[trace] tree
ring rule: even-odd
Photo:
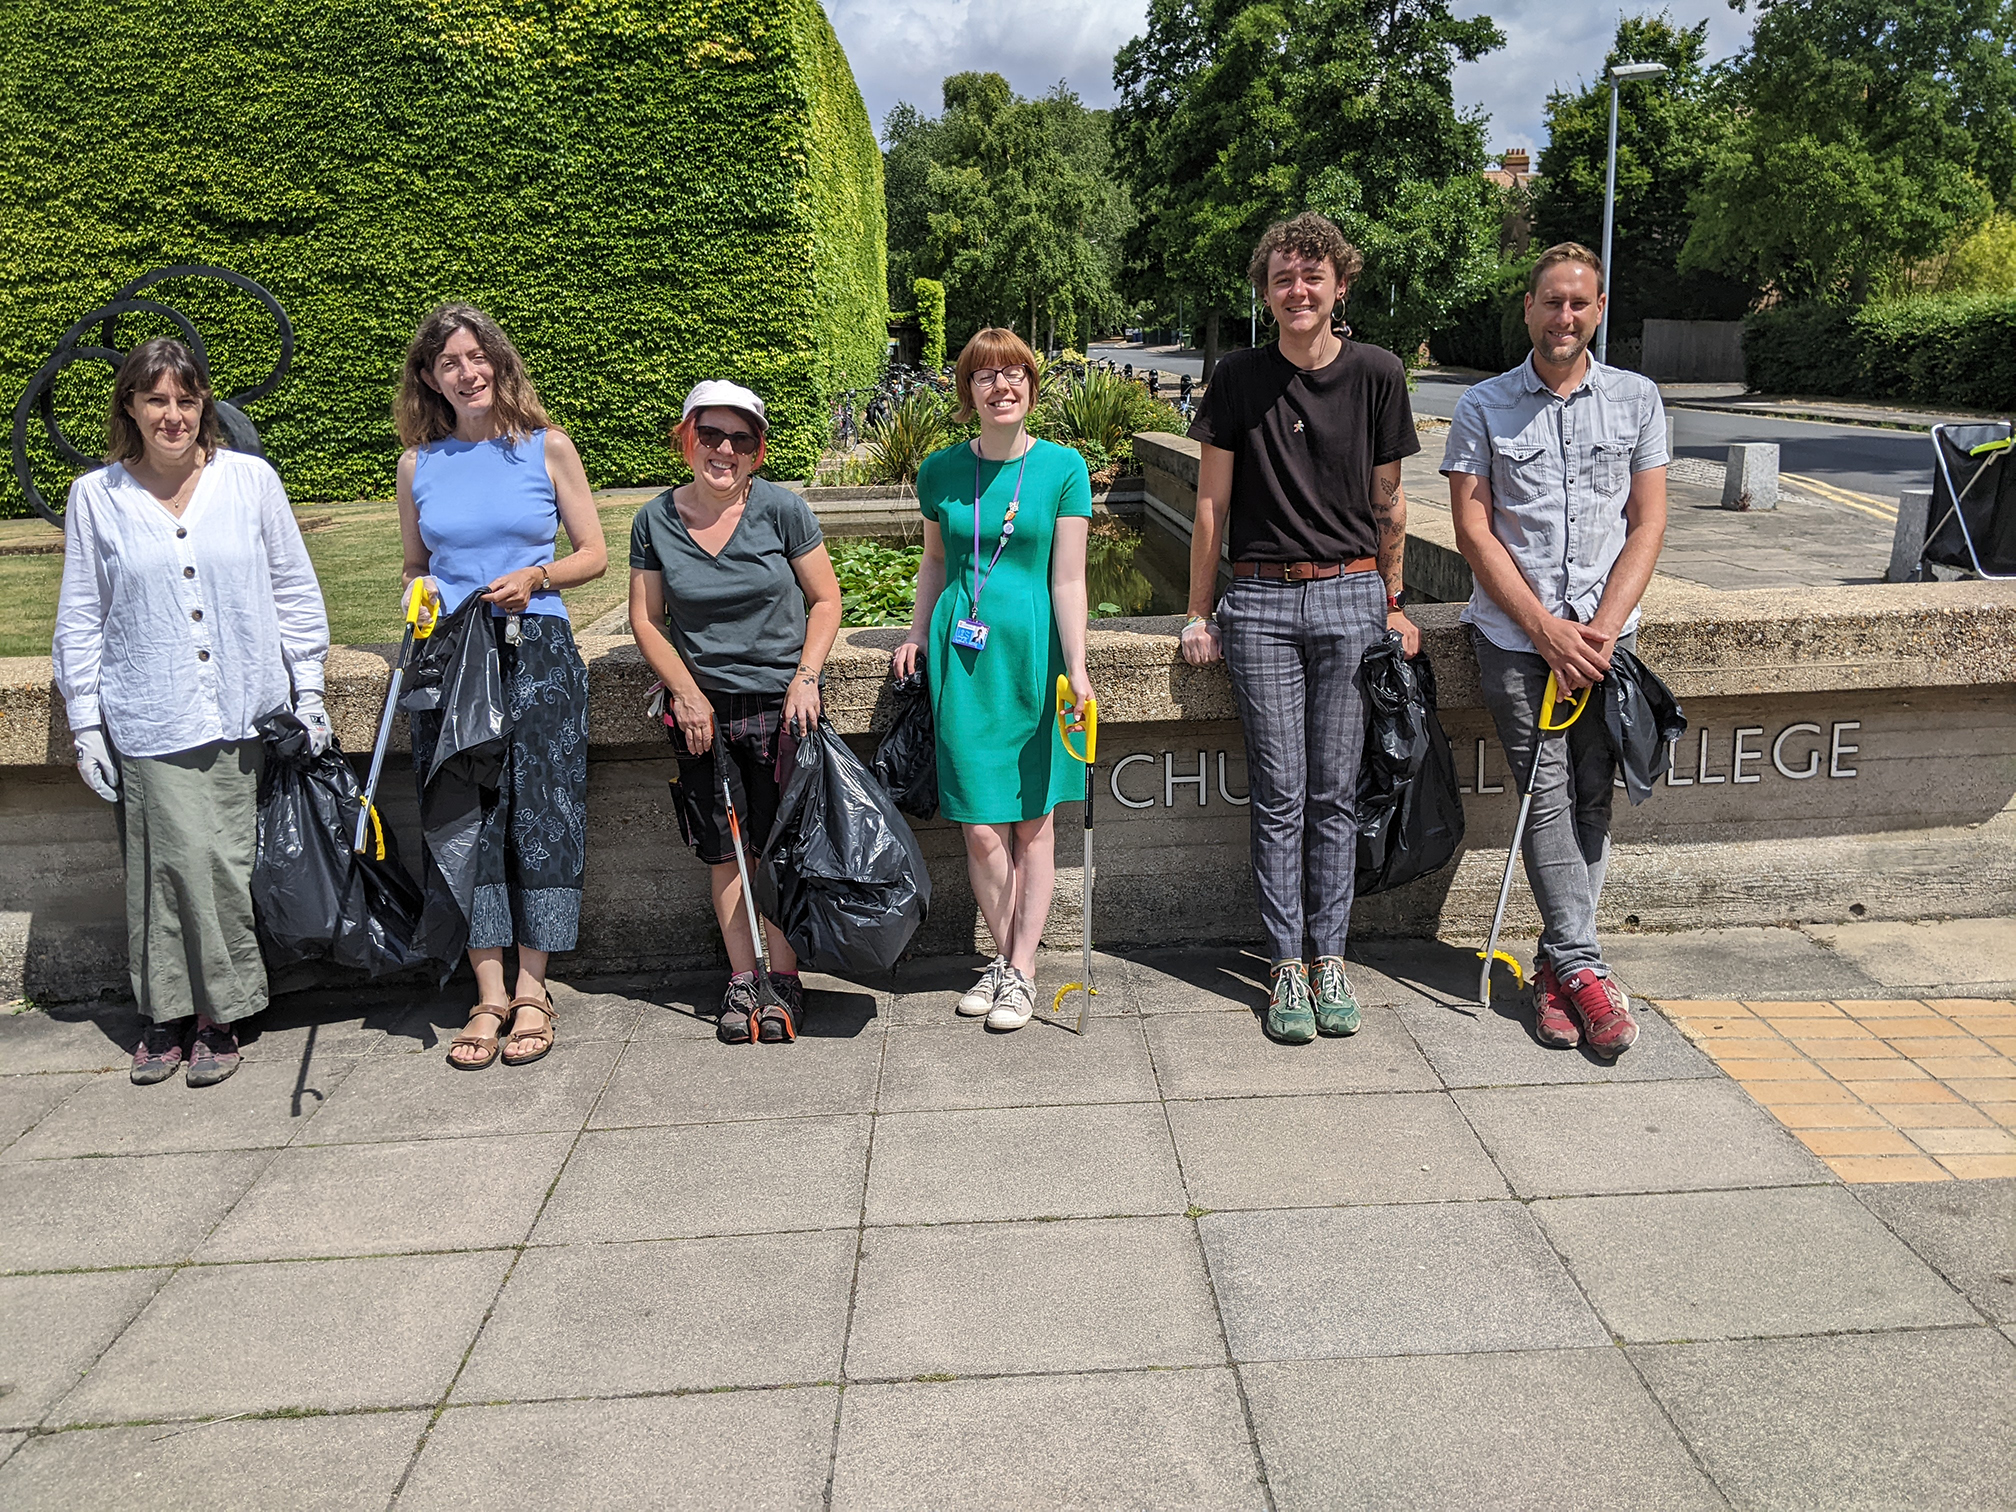
[[[1361,336],[1410,354],[1453,306],[1471,295],[1496,265],[1498,206],[1483,179],[1483,116],[1455,110],[1449,76],[1455,63],[1480,58],[1505,40],[1489,19],[1459,20],[1438,0],[1150,0],[1147,30],[1121,48],[1115,62],[1114,149],[1142,216],[1128,244],[1130,292],[1168,302],[1185,295],[1205,313],[1207,374],[1216,357],[1222,317],[1247,308],[1245,269],[1252,248],[1268,223],[1308,208],[1330,215],[1367,256],[1349,318]]]
[[[1682,269],[1714,269],[1754,279],[1787,296],[1863,298],[1894,268],[1942,251],[2008,201],[2016,181],[2016,8],[2011,0],[1757,0],[1759,15],[1751,46],[1735,63],[1732,78],[1741,114],[1728,142],[1717,148],[1692,205],[1696,219],[1681,258]]]
[[[1112,175],[1104,112],[1089,111],[1063,84],[1038,101],[1020,99],[998,73],[961,73],[944,79],[942,115],[931,119],[904,103],[885,118],[885,189],[890,220],[890,276],[906,293],[919,276],[944,283],[947,328],[956,341],[989,323],[1020,329],[1036,345],[1053,344],[1059,329],[1073,342],[1096,322],[1115,320],[1125,311],[1117,286],[1121,240],[1132,215],[1126,191]]]
[[[1700,187],[1716,150],[1726,142],[1735,124],[1727,75],[1705,64],[1707,22],[1681,28],[1665,12],[1622,19],[1596,79],[1578,92],[1556,91],[1547,100],[1548,146],[1541,152],[1532,209],[1535,238],[1540,246],[1571,240],[1600,249],[1608,142],[1611,66],[1626,61],[1665,63],[1669,74],[1628,84],[1619,92],[1615,223],[1610,281],[1612,327],[1621,333],[1650,318],[1739,319],[1750,302],[1754,285],[1740,277],[1704,270],[1679,272],[1679,258],[1692,225],[1690,201]]]

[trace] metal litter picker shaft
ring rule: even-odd
[[[1097,700],[1088,696],[1082,721],[1077,718],[1068,678],[1060,674],[1057,680],[1056,696],[1059,733],[1068,754],[1084,763],[1082,909],[1083,982],[1068,983],[1059,989],[1053,1000],[1052,1014],[1061,1020],[1063,1000],[1075,990],[1085,994],[1072,1032],[1083,1036],[1089,1016],[1091,997],[1096,995],[1091,960],[1093,882],[1094,771],[1096,759]],[[1074,744],[1074,736],[1083,746]]]
[[[761,919],[754,899],[742,835],[728,771],[729,758],[726,745],[717,735],[715,758],[721,778],[739,880],[757,962],[756,989],[759,1008],[768,1006],[783,1009],[784,1036],[787,1041],[796,1041],[795,1023],[771,981],[770,959]],[[759,1037],[752,1026],[749,1042],[756,1043]]]
[[[1483,949],[1478,1002],[1488,1008],[1490,1001],[1490,979],[1494,961],[1502,960],[1510,967],[1517,982],[1523,985],[1523,974],[1517,961],[1509,955],[1498,951],[1497,944],[1533,799],[1533,773],[1537,773],[1539,754],[1536,743],[1533,767],[1525,786],[1501,884],[1487,946]],[[1565,700],[1572,711],[1564,721],[1555,724],[1553,717],[1559,695],[1555,674],[1550,669],[1544,691],[1537,729],[1544,734],[1560,733],[1571,727],[1587,707],[1594,688],[1587,688]]]
[[[394,666],[377,734],[353,841],[353,851],[361,855],[366,853],[376,789],[381,775],[405,671],[410,661],[415,643],[431,636],[438,621],[438,607],[426,577],[415,578],[408,590],[405,614],[405,629],[398,658]]]

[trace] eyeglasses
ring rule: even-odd
[[[974,369],[970,375],[971,384],[979,387],[992,388],[998,383],[1006,383],[1019,388],[1027,384],[1029,376],[1027,368],[1019,365],[1014,367]]]
[[[750,431],[727,431],[705,424],[695,426],[695,435],[698,446],[705,451],[716,451],[725,443],[731,446],[734,453],[740,456],[749,456],[757,452],[759,437]]]

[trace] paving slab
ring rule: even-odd
[[[869,1224],[911,1224],[1183,1212],[1188,1205],[1162,1105],[1147,1103],[1089,1107],[1012,1108],[887,1115],[878,1117],[866,1209]]]
[[[138,1012],[130,1005],[93,1009],[28,1010],[16,1013],[0,1013],[0,1074],[97,1071],[127,1067],[142,1030]]]
[[[1275,1506],[1281,1512],[1340,1507],[1405,1512],[1426,1508],[1490,1508],[1497,1512],[1678,1512],[1727,1508],[1619,1350],[1597,1349],[1245,1365],[1240,1368]]]
[[[401,1512],[476,1512],[530,1504],[611,1512],[672,1512],[812,1512],[823,1507],[839,1393],[831,1387],[743,1391],[634,1399],[455,1407],[437,1422],[400,1498]]]
[[[474,1073],[450,1068],[443,1055],[384,1054],[361,1061],[318,1119],[313,1135],[303,1143],[326,1144],[405,1141],[432,1138],[474,1138],[580,1129],[625,1045],[606,1041],[576,1045],[563,1043],[537,1064],[516,1069],[499,1065]]]
[[[170,1272],[156,1269],[0,1277],[0,1428],[33,1428],[94,1364],[167,1279]]]
[[[284,999],[245,1022],[239,1031],[242,1054],[247,1062],[284,1062],[298,1067],[304,1059],[371,1054],[385,1038],[384,1030],[366,1016],[361,1016],[353,1003],[322,1001],[319,993],[314,1001],[291,1003]]]
[[[1211,1214],[1197,1220],[1235,1361],[1249,1361],[1583,1347],[1608,1343],[1608,1335],[1523,1207],[1509,1201]]]
[[[1911,922],[1870,921],[1841,926],[1808,926],[1806,934],[1884,985],[1888,992],[1873,995],[1998,998],[2016,992],[2016,917]]]
[[[654,1042],[640,1038],[629,1046],[594,1113],[592,1127],[657,1126],[872,1112],[886,1036],[876,1031],[851,1038],[817,1039],[807,1036],[789,1045],[725,1045],[712,1038],[670,1037]]]
[[[125,1075],[105,1074],[84,1085],[0,1155],[0,1161],[84,1155],[132,1155],[279,1147],[292,1142],[312,1121],[361,1059],[345,1058],[322,1063],[304,1083],[295,1065],[280,1062],[243,1064],[229,1080],[209,1088],[191,1088],[180,1078],[149,1087],[135,1087]]]
[[[1659,1083],[1461,1090],[1453,1094],[1516,1193],[1523,1197],[1606,1192],[1678,1190],[1833,1181],[1827,1167],[1734,1082],[1718,1079]]]
[[[1012,1034],[989,1033],[977,1020],[958,1020],[945,1027],[907,1029],[889,1038],[878,1106],[880,1112],[1079,1103],[1107,1103],[1155,1100],[1159,1094],[1139,1019],[1094,1018],[1083,1037],[1052,1025],[1034,1023]]]
[[[1715,1077],[1716,1066],[1659,1013],[1633,1000],[1640,1037],[1629,1051],[1608,1062],[1583,1046],[1566,1050],[1542,1045],[1533,1038],[1531,991],[1497,994],[1489,1011],[1472,1002],[1440,1003],[1422,999],[1402,1002],[1396,1011],[1445,1084],[1454,1087],[1629,1082]]]
[[[1167,1104],[1190,1202],[1212,1210],[1426,1202],[1505,1197],[1506,1183],[1447,1093],[1402,1093],[1180,1101]]]
[[[1258,954],[1232,946],[1170,948],[1140,952],[1126,961],[1127,985],[1142,1014],[1199,1013],[1240,1013],[1259,1015],[1269,998],[1269,966]]]
[[[45,1073],[41,1074],[0,1075],[0,1151],[30,1129],[72,1093],[92,1080],[92,1075],[85,1073]]]
[[[1713,1477],[1737,1507],[1790,1512],[1936,1512],[1940,1509],[2004,1509],[2016,1504],[2016,1348],[1992,1330],[1978,1328],[1632,1348],[1631,1359]]]
[[[550,988],[559,1023],[556,1045],[629,1039],[646,1011],[644,1002],[618,994],[577,992],[556,981]],[[458,985],[452,995],[427,999],[390,1018],[384,1034],[384,1050],[393,1053],[431,1052],[445,1057],[447,1044],[464,1029],[475,994],[465,985]]]
[[[1607,933],[1602,940],[1606,960],[1632,997],[1714,1000],[1877,998],[1893,995],[1855,961],[1828,949],[1800,930],[1777,927],[1746,927],[1668,934]]]
[[[855,1116],[757,1121],[728,1128],[693,1126],[589,1132],[581,1138],[531,1237],[535,1244],[692,1237],[848,1227],[859,1224],[868,1163],[869,1117]]]
[[[525,1251],[455,1389],[457,1403],[695,1390],[837,1380],[859,1235],[853,1230],[699,1240],[583,1245]]]
[[[1566,1199],[1534,1203],[1531,1210],[1616,1337],[1632,1342],[1763,1336],[1974,1323],[1977,1315],[1961,1296],[1859,1204],[1850,1192],[1838,1186]]]
[[[837,1512],[928,1512],[954,1507],[979,1512],[1023,1512],[1032,1508],[1154,1508],[1158,1512],[1257,1512],[1268,1505],[1230,1370],[1210,1369],[851,1387],[844,1400],[832,1503]]]
[[[0,1503],[15,1512],[72,1512],[87,1507],[132,1512],[185,1512],[193,1507],[258,1509],[262,1512],[374,1512],[386,1506],[428,1422],[425,1412],[375,1412],[301,1418],[74,1430],[37,1437],[0,1470]]]
[[[111,1159],[47,1160],[0,1164],[0,1270],[21,1271],[168,1264],[185,1260],[273,1159],[266,1151],[226,1151]]]
[[[2016,1324],[2016,1179],[1867,1184],[1852,1188],[1857,1199],[1971,1301],[1991,1321]]]
[[[1182,1217],[875,1229],[865,1236],[846,1366],[850,1379],[1084,1370],[1218,1363],[1225,1357],[1212,1297],[1191,1223]]]
[[[196,1255],[200,1261],[217,1262],[472,1249],[510,1245],[524,1241],[540,1205],[567,1155],[574,1135],[554,1134],[296,1147],[280,1153]]]
[[[1173,1014],[1153,1016],[1144,1023],[1163,1095],[1170,1098],[1287,1095],[1298,1093],[1435,1090],[1442,1085],[1391,1009],[1366,1007],[1360,1032],[1348,1038],[1324,1038],[1299,1046],[1279,1046],[1265,1037],[1257,1016],[1233,1014]]]
[[[89,1423],[196,1417],[288,1408],[333,1409],[432,1405],[444,1393],[510,1261],[510,1254],[490,1252],[187,1268],[178,1272],[56,1411],[53,1422]]]

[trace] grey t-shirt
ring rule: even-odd
[[[668,490],[648,501],[634,516],[630,550],[630,567],[663,574],[669,637],[704,692],[783,695],[799,663],[807,630],[807,605],[790,564],[823,543],[823,535],[813,510],[798,493],[756,478],[736,528],[718,556],[709,555],[691,537]]]

